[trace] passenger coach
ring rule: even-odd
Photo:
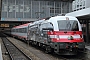
[[[21,39],[25,41],[28,40],[28,35],[27,37],[28,33],[28,25],[31,23],[26,23],[28,24],[25,24],[13,27],[11,30],[11,35],[14,37]]]

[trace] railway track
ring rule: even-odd
[[[25,54],[24,52],[20,50],[12,43],[7,39],[7,38],[3,37],[1,38],[7,50],[11,60],[33,60],[31,58],[26,55]]]
[[[76,55],[59,55],[54,53],[48,54],[54,57],[55,58],[57,59],[55,60],[90,60],[87,56],[87,52],[85,51],[78,51],[80,52]],[[43,49],[39,48],[36,49],[39,49],[45,51]],[[34,47],[37,48],[35,47],[37,46],[32,46]]]
[[[52,54],[47,54],[51,56],[56,60],[85,60],[88,59],[83,57],[85,56],[81,54],[74,56],[63,56],[65,55],[61,56],[63,55],[58,55],[54,53],[50,53]],[[29,45],[36,48],[36,49],[41,51],[45,53],[43,49],[40,47],[38,47],[31,45]],[[26,42],[25,44],[27,44]],[[40,52],[39,54],[41,54]],[[83,53],[84,53],[84,52],[83,51]],[[37,54],[37,53],[36,52],[36,54]],[[43,58],[44,58],[44,57],[43,56]]]
[[[82,55],[82,54],[76,55],[76,56],[60,56],[60,55],[54,54],[52,53],[52,54],[48,54],[49,55],[45,54],[46,56],[49,56],[50,55],[52,58],[54,58],[54,59],[52,59],[52,60],[90,60],[88,57],[85,57],[85,55]],[[42,53],[37,53],[37,52],[35,52],[36,50],[35,51],[33,50],[35,52],[35,54],[41,54],[42,56],[43,56],[43,59],[45,56],[42,55]],[[81,53],[84,53],[87,54],[87,52],[83,51]],[[40,49],[39,47],[38,48],[36,48],[38,50]],[[38,56],[39,58],[41,58],[41,60],[42,60],[42,58]],[[20,43],[14,44],[16,45]],[[16,41],[16,40],[13,40],[13,41]],[[6,44],[6,45],[9,45],[9,44]],[[50,57],[49,60],[51,60]],[[26,45],[25,46],[26,46],[27,44],[25,43]],[[40,51],[42,51],[42,49]],[[18,60],[18,59],[15,59]],[[23,47],[25,49],[25,48]],[[9,39],[10,40],[10,39]],[[12,40],[12,39],[11,40]],[[22,44],[21,44],[22,45]],[[27,49],[28,49],[28,48]],[[20,59],[19,59],[20,60]],[[22,59],[21,59],[22,60]],[[25,59],[26,60],[26,59]],[[48,59],[47,59],[48,60]]]

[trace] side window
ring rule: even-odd
[[[20,30],[20,33],[22,33],[22,28],[18,29]]]
[[[41,24],[40,27],[40,32],[42,36],[43,34],[43,37],[47,37],[47,31],[49,31],[53,29],[53,24],[49,23],[43,23],[45,24]]]
[[[52,23],[48,23],[46,24],[47,28],[54,28]]]
[[[74,21],[76,22],[73,22],[72,30],[75,31],[79,31],[78,22]]]
[[[40,27],[40,31],[44,28],[52,28],[53,29],[54,28],[52,23],[43,23],[45,24],[41,24]]]
[[[30,34],[36,34],[38,29],[38,26],[37,25],[33,25],[31,26],[30,26],[29,30],[31,31]]]
[[[26,33],[27,28],[23,28],[22,32],[25,33]]]

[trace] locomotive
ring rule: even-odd
[[[27,29],[26,33],[27,37],[26,40],[28,40],[31,44],[42,47],[44,48],[46,53],[54,52],[60,55],[75,55],[80,51],[84,51],[85,49],[85,45],[83,37],[82,30],[80,23],[77,18],[70,16],[56,16],[52,17],[47,17],[49,18],[39,20],[32,23],[30,23],[27,25]],[[19,33],[21,34],[17,33],[18,34],[20,35],[17,36],[22,35],[23,32],[22,30],[22,32],[20,30],[19,32],[21,32],[21,33]],[[16,29],[18,28],[14,28],[12,29]],[[23,34],[23,36],[24,35],[26,34]],[[22,25],[21,27],[23,27]]]

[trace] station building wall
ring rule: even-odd
[[[74,0],[72,4],[72,11],[76,11],[88,8],[90,7],[90,0]]]
[[[25,20],[23,21],[31,19],[29,20],[31,21],[33,19],[45,18],[46,17],[53,16],[58,14],[62,14],[65,13],[63,14],[70,12],[72,8],[72,2],[70,1],[66,2],[57,0],[57,1],[43,0],[2,0],[2,5],[1,20],[4,21],[15,21],[13,20],[18,21],[20,21]]]

